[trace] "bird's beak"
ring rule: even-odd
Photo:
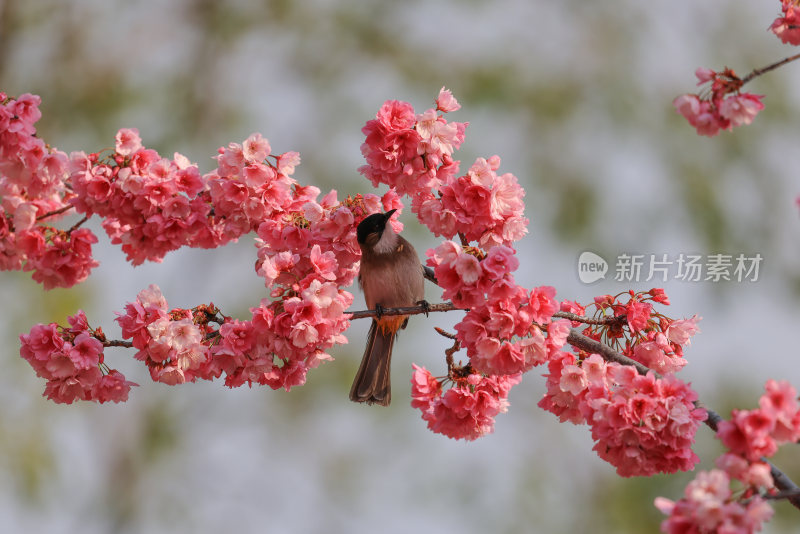
[[[385,219],[388,221],[391,217],[397,210],[395,209],[393,209],[385,213]]]

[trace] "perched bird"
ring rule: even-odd
[[[398,330],[405,327],[409,317],[405,315],[382,316],[383,308],[407,307],[419,304],[428,304],[424,300],[424,271],[414,248],[407,240],[393,231],[389,221],[396,210],[391,210],[386,213],[376,213],[365,218],[357,227],[357,239],[362,253],[359,274],[359,282],[364,294],[367,307],[376,311],[376,315],[371,324],[366,347],[360,366],[350,391],[351,401],[388,406],[391,400],[390,367],[393,344]]]

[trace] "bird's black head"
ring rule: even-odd
[[[357,227],[357,239],[359,243],[364,244],[367,242],[368,236],[373,235],[373,240],[377,241],[383,232],[387,223],[396,210],[394,209],[384,213],[377,213],[370,215],[361,221]]]

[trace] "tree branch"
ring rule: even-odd
[[[596,353],[602,356],[605,360],[615,362],[624,365],[634,366],[639,374],[646,375],[650,370],[659,378],[662,376],[644,365],[616,351],[611,347],[582,334],[573,328],[567,338],[567,342],[571,345],[590,353]]]
[[[70,234],[77,229],[87,221],[88,221],[89,217],[88,216],[84,216],[83,218],[76,223],[70,228],[65,233]]]
[[[447,303],[431,304],[427,306],[420,305],[407,307],[389,308],[383,308],[381,311],[381,316],[408,315],[412,315],[431,312],[444,312],[458,310],[467,311],[469,310],[458,308],[448,301]],[[349,312],[350,320],[377,316],[376,310],[360,310],[362,311]]]
[[[58,215],[67,211],[75,207],[71,205],[68,205],[53,211],[48,212],[37,217],[36,216],[36,221],[43,220],[50,217]]]
[[[133,348],[133,343],[128,341],[120,340],[109,340],[102,342],[104,347],[118,347]]]
[[[750,81],[754,78],[780,67],[786,64],[795,60],[800,59],[800,54],[795,54],[795,55],[788,57],[764,67],[755,69],[747,75],[741,79],[741,84],[743,85]]]
[[[567,337],[567,343],[587,352],[600,354],[605,360],[632,366],[642,375],[652,372],[660,378],[660,374],[614,350],[610,347],[586,336],[573,329]],[[800,488],[784,473],[765,458],[760,459],[769,465],[773,479],[777,488],[783,492],[790,503],[800,510]],[[708,415],[704,423],[716,433],[718,429],[719,423],[723,421],[722,417],[714,411],[706,407],[701,402],[695,402],[696,406],[705,410]]]
[[[576,329],[572,329],[567,338],[569,344],[590,353],[596,353],[600,355],[607,361],[611,361],[624,365],[633,366],[640,374],[645,375],[649,372],[653,372],[657,378],[661,378],[660,374],[644,365],[618,352],[609,346],[583,335]],[[761,460],[770,466],[771,474],[776,486],[781,492],[781,497],[786,499],[794,506],[800,510],[800,488],[784,473],[765,458]],[[469,311],[465,309],[458,308],[449,302],[432,305],[382,309],[382,315],[412,315],[430,312],[443,312],[456,310]],[[616,316],[597,319],[560,311],[555,313],[553,317],[567,319],[588,324],[600,325],[611,324],[625,320],[625,316]],[[697,401],[694,405],[705,410],[708,416],[704,422],[712,431],[717,432],[719,424],[723,419],[719,414]],[[376,310],[364,310],[351,313],[350,320],[376,316]],[[425,278],[438,285],[433,269],[427,266],[423,266]],[[797,58],[794,56],[783,61],[784,63]],[[447,354],[451,359],[453,354]],[[454,347],[448,350],[453,351]]]
[[[569,319],[569,320],[591,325],[605,325],[622,324],[628,320],[625,315],[613,316],[608,316],[597,318],[583,316],[568,312],[559,311],[553,314],[553,317],[560,318]]]

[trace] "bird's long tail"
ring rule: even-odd
[[[363,402],[388,406],[391,400],[390,368],[393,344],[398,329],[403,319],[396,317],[384,318],[380,322],[373,320],[369,331],[367,345],[359,368],[350,391],[350,399],[355,402]]]

